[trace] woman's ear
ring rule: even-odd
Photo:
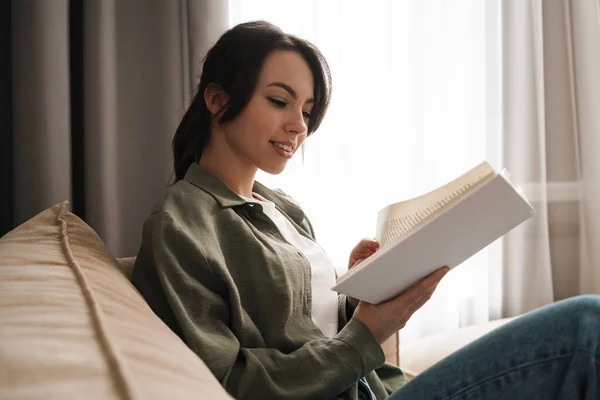
[[[229,97],[225,91],[218,85],[210,83],[206,88],[204,92],[204,97],[205,103],[208,109],[213,117],[221,112],[226,107],[229,100]]]

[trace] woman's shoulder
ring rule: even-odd
[[[218,206],[213,197],[184,180],[180,180],[169,186],[165,191],[160,199],[154,204],[149,217],[155,217],[173,219],[192,222],[202,220],[215,215],[214,209]]]

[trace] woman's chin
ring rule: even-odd
[[[272,165],[264,166],[260,169],[265,172],[272,175],[278,175],[282,173],[285,169],[287,162],[282,164],[276,165]]]

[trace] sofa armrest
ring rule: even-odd
[[[399,332],[395,332],[397,333],[392,336],[381,346],[384,352],[386,358],[386,362],[390,363],[394,365],[399,366],[400,364],[399,351]]]

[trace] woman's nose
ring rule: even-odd
[[[287,124],[286,129],[288,133],[295,134],[303,134],[307,132],[307,124],[302,111],[299,113],[294,113],[294,115],[289,117],[290,119]]]

